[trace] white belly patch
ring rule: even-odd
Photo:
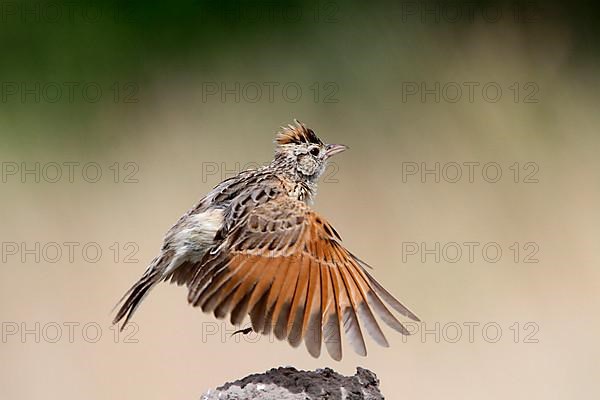
[[[165,271],[165,276],[169,275],[179,266],[183,263],[188,261],[193,263],[200,262],[206,252],[213,244],[214,237],[223,224],[223,210],[219,209],[212,209],[204,212],[192,215],[183,228],[173,236],[173,244],[176,251],[175,256]]]

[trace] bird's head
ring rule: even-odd
[[[299,178],[315,183],[325,170],[328,160],[334,155],[347,149],[347,146],[340,144],[327,144],[323,143],[312,129],[308,128],[298,120],[294,120],[294,125],[289,125],[285,127],[277,134],[276,139],[275,162],[284,167]]]

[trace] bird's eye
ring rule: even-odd
[[[318,156],[320,151],[319,150],[319,149],[315,147],[310,150],[310,154],[314,156]]]

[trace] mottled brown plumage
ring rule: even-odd
[[[342,246],[340,236],[326,220],[310,208],[309,204],[316,193],[317,180],[324,170],[329,157],[346,149],[344,145],[325,145],[311,129],[296,121],[294,125],[285,126],[277,135],[275,157],[272,163],[260,169],[245,171],[219,184],[176,223],[167,234],[160,254],[150,265],[142,277],[125,295],[123,304],[113,322],[124,320],[124,326],[150,289],[159,282],[166,280],[187,286],[189,303],[220,318],[229,317],[232,324],[240,325],[248,314],[253,330],[262,334],[274,334],[279,340],[286,340],[296,348],[303,340],[311,356],[319,357],[322,342],[332,358],[338,360],[342,358],[341,333],[345,333],[353,349],[360,355],[367,355],[363,329],[381,346],[389,345],[377,321],[376,316],[398,332],[408,334],[407,330],[390,311],[388,306],[403,316],[419,321],[417,317],[393,297],[366,271],[364,263]]]

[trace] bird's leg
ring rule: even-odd
[[[240,333],[246,335],[253,331],[252,327],[248,327],[248,328],[241,329],[236,331],[231,334],[231,337],[235,335]]]

